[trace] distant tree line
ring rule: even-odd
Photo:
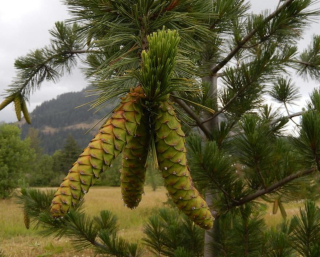
[[[46,133],[39,131],[38,136],[40,140],[40,145],[43,149],[43,153],[51,155],[55,153],[57,150],[61,149],[64,144],[66,139],[68,136],[72,136],[72,137],[80,148],[83,149],[93,137],[91,133],[86,133],[88,129],[74,129],[70,130],[60,129],[57,132],[53,133]],[[23,129],[22,130],[22,138],[26,138],[28,136],[28,132]]]
[[[90,128],[94,126],[97,121],[102,117],[113,110],[114,106],[111,104],[96,112],[89,110],[87,106],[76,108],[92,100],[91,98],[86,97],[86,90],[91,89],[89,87],[79,92],[73,92],[60,95],[55,99],[46,101],[39,106],[37,106],[31,114],[32,119],[32,123],[31,127],[39,130],[38,136],[40,139],[40,144],[44,153],[52,155],[55,151],[60,149],[68,135],[71,134],[74,139],[81,148],[84,148],[92,138],[92,133],[86,133],[89,128],[82,128],[85,127],[77,124],[83,124]],[[28,124],[21,124],[22,138],[27,138],[30,126]],[[91,131],[96,132],[99,127],[99,125]]]
[[[27,134],[24,139],[21,139],[21,131],[16,125],[2,124],[0,127],[0,198],[4,198],[9,197],[15,188],[20,187],[54,187],[59,185],[72,166],[74,162],[82,151],[83,147],[80,147],[72,135],[67,135],[58,139],[52,134],[51,139],[57,148],[52,154],[46,154],[42,146],[42,135],[37,129],[30,127]],[[96,185],[103,186],[120,186],[121,155],[116,160],[111,168],[106,172],[102,173],[101,179],[97,181]],[[154,170],[152,165],[149,165],[147,175],[146,183],[152,186],[153,190],[163,184],[160,174]]]
[[[9,196],[15,188],[24,183],[22,174],[27,174],[32,172],[32,166],[35,161],[36,156],[34,150],[30,148],[30,139],[20,140],[20,131],[18,127],[4,124],[5,125],[0,125],[0,198],[5,198]]]
[[[36,128],[41,128],[44,126],[49,126],[55,128],[59,128],[76,124],[84,122],[85,123],[90,123],[97,119],[99,119],[108,112],[112,110],[113,106],[111,105],[107,106],[96,113],[92,110],[88,110],[88,106],[76,108],[87,103],[93,99],[86,96],[85,90],[78,92],[73,92],[67,93],[57,96],[57,98],[43,102],[40,106],[36,107],[32,113],[32,126]]]

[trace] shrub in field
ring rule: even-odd
[[[34,151],[30,149],[30,145],[28,139],[24,140],[20,140],[20,132],[19,128],[13,125],[0,125],[0,198],[6,198],[10,196],[14,189],[18,187],[25,173],[31,172],[35,159]]]

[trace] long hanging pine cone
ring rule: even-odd
[[[167,100],[159,103],[160,104],[155,122],[156,142],[156,150],[160,169],[165,180],[165,185],[175,204],[192,220],[201,227],[205,229],[210,229],[213,224],[213,217],[205,201],[194,186],[190,174],[187,164],[185,142],[185,135],[181,128],[181,124],[177,118],[174,110],[171,104]]]
[[[20,95],[16,95],[14,99],[14,102],[15,110],[18,121],[21,121],[21,110],[22,112],[21,105],[21,99]]]
[[[122,154],[121,186],[122,197],[124,202],[127,207],[132,209],[138,206],[143,194],[144,190],[144,186],[146,171],[146,159],[147,161],[149,142],[150,138],[148,117],[147,114],[143,114],[140,124],[137,129],[136,134],[131,140],[125,147]]]
[[[23,97],[21,99],[21,109],[25,119],[28,124],[31,124],[31,120],[27,107],[27,105]]]
[[[64,215],[69,211],[71,207],[77,204],[89,190],[89,189],[99,177],[101,172],[111,165],[112,162],[123,149],[126,143],[130,141],[135,134],[142,115],[141,98],[145,98],[144,93],[141,87],[138,87],[130,91],[127,96],[123,98],[120,105],[113,113],[110,119],[107,120],[98,133],[85,149],[73,166],[55,194],[54,198],[51,205],[51,213],[53,217],[59,217]]]
[[[15,94],[7,97],[4,100],[0,105],[0,111],[13,101],[14,103],[16,114],[18,121],[22,120],[21,119],[21,110],[23,114],[27,123],[30,124],[31,124],[31,120],[27,107],[25,100],[21,94]]]
[[[6,97],[0,105],[0,110],[1,110],[3,109],[13,101],[14,101],[14,95],[9,95],[11,96]]]

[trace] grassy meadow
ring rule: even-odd
[[[92,250],[76,252],[72,247],[67,237],[59,240],[52,237],[43,237],[38,235],[36,231],[32,229],[28,230],[24,227],[22,209],[15,203],[16,199],[12,198],[7,200],[0,200],[0,247],[4,252],[6,257],[34,257],[55,256],[76,257],[95,256]],[[163,203],[167,200],[165,188],[159,188],[155,192],[149,187],[146,188],[142,201],[137,209],[131,210],[125,207],[122,202],[120,188],[93,187],[85,198],[85,209],[87,214],[96,215],[102,210],[109,210],[116,214],[118,218],[120,227],[120,234],[126,239],[130,241],[135,241],[143,237],[143,225],[149,216],[157,212],[157,209],[163,207]],[[282,221],[280,211],[275,215],[272,214],[272,205],[268,205],[268,207],[265,211],[265,218],[268,225],[273,226]],[[299,207],[303,206],[303,203],[290,203],[285,205],[288,217],[291,217],[299,212]],[[145,248],[144,250],[144,257],[151,256]]]
[[[23,213],[19,206],[15,203],[16,199],[12,198],[7,200],[0,200],[0,247],[7,257],[29,257],[60,256],[73,257],[77,256],[81,257],[90,256],[94,256],[93,251],[89,250],[78,252],[74,251],[67,238],[63,238],[59,240],[52,237],[43,237],[38,235],[34,229],[27,230],[24,225],[23,220]],[[130,241],[135,241],[143,236],[142,228],[144,223],[148,217],[157,212],[157,209],[162,207],[167,198],[165,188],[159,188],[154,192],[150,187],[146,187],[144,196],[137,209],[131,210],[125,207],[122,202],[120,188],[92,187],[85,198],[85,209],[87,214],[92,215],[98,215],[101,210],[110,210],[118,217],[120,230],[119,235]],[[144,256],[148,256],[147,251]]]

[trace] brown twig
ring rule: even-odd
[[[300,112],[294,113],[284,117],[282,117],[273,121],[272,123],[271,121],[271,125],[275,124],[276,123],[282,119],[285,118],[291,119],[291,118],[303,115],[306,111],[302,111]]]
[[[171,94],[171,95],[174,99],[175,102],[189,115],[190,115],[190,117],[194,119],[198,127],[200,127],[200,128],[206,136],[207,138],[211,139],[212,137],[211,133],[202,123],[202,121],[196,113],[182,100],[176,97],[174,93]]]
[[[307,66],[308,67],[312,67],[316,68],[316,65],[315,65],[311,63],[297,60],[290,60],[290,62],[291,62]]]
[[[240,206],[246,203],[256,199],[264,195],[272,192],[275,190],[276,190],[290,182],[300,177],[302,177],[308,175],[312,173],[317,170],[314,168],[310,168],[310,169],[300,172],[290,175],[283,179],[264,189],[259,190],[252,194],[246,196],[240,199],[239,199],[238,203],[234,203],[233,202],[232,207]]]
[[[167,7],[166,9],[165,7],[165,11],[170,11],[176,7],[180,2],[180,0],[173,0]]]

